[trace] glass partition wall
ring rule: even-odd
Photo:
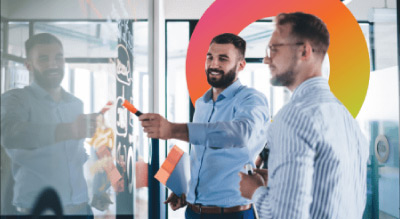
[[[74,143],[70,142],[64,144],[81,147],[79,153],[59,144],[41,145],[52,149],[46,152],[41,149],[27,149],[22,146],[17,149],[2,141],[1,154],[1,215],[18,215],[23,211],[30,212],[42,189],[52,185],[52,178],[45,178],[52,168],[62,165],[71,172],[56,173],[70,180],[69,189],[56,189],[64,214],[83,215],[88,212],[96,216],[132,215],[136,218],[148,218],[148,177],[147,170],[149,141],[143,134],[137,119],[121,107],[121,99],[124,95],[117,95],[117,88],[120,84],[121,75],[128,73],[130,89],[124,90],[132,103],[144,112],[148,111],[149,94],[148,67],[147,63],[148,51],[148,25],[146,20],[43,20],[12,20],[2,17],[1,28],[1,94],[8,94],[14,89],[22,89],[33,81],[33,75],[25,67],[25,42],[30,36],[41,33],[49,33],[57,37],[62,44],[65,63],[63,70],[64,75],[60,84],[63,90],[74,99],[82,103],[82,114],[100,113],[110,100],[113,104],[103,115],[103,120],[95,131],[95,135]],[[119,49],[126,30],[131,30],[130,37],[124,39],[125,47],[132,50],[125,53],[134,57],[124,63]],[[50,159],[52,150],[67,150],[60,153],[66,157],[66,161]],[[22,191],[19,180],[31,180],[36,184]],[[72,211],[71,208],[77,208],[81,202],[87,204],[85,211]],[[133,200],[128,205],[118,201],[121,195]],[[128,144],[117,144],[117,136],[126,137]],[[4,108],[9,102],[2,95],[2,114],[5,113]],[[63,121],[63,113],[73,112],[74,108],[67,108],[61,111],[61,121]],[[52,123],[50,114],[48,119],[38,120],[38,124]],[[83,180],[87,184],[81,188],[74,188],[79,180]],[[19,200],[26,194],[33,200],[28,203]],[[129,135],[124,134],[120,129],[124,127],[131,127]],[[50,160],[47,167],[41,166],[40,160]],[[26,167],[22,159],[30,160],[32,166]],[[40,141],[39,137],[32,137],[29,142]],[[27,109],[28,116],[35,116],[31,109]],[[81,161],[69,156],[83,156]],[[61,102],[52,103],[52,107],[60,106]],[[34,107],[45,107],[38,104],[32,103]],[[31,122],[29,117],[20,122]],[[74,174],[82,171],[82,175]],[[81,197],[73,192],[81,193]],[[74,191],[68,195],[67,191]],[[53,109],[49,106],[46,110]],[[22,154],[28,157],[23,158]]]

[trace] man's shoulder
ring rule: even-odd
[[[290,102],[289,106],[295,108],[296,108],[296,110],[304,113],[308,113],[314,115],[316,111],[320,110],[327,107],[342,107],[343,105],[335,96],[330,90],[317,90],[313,92],[308,92],[300,97],[302,98],[297,98],[293,101]]]
[[[280,111],[281,116],[287,123],[297,124],[300,120],[308,124],[313,124],[316,126],[322,126],[332,122],[332,118],[342,118],[347,117],[352,118],[349,112],[345,106],[330,92],[315,93],[303,96],[303,98],[296,99],[295,101],[291,101],[283,107]]]
[[[243,85],[239,87],[236,92],[236,95],[247,96],[253,96],[251,95],[258,96],[265,96],[265,95],[256,89],[251,87],[248,87],[244,85]]]
[[[32,91],[30,87],[31,86],[26,86],[23,88],[14,88],[5,92],[1,95],[1,99],[5,99],[13,97],[14,98],[29,98],[30,95],[32,95]]]
[[[250,93],[257,94],[261,94],[261,92],[254,88],[249,87],[244,85],[243,85],[238,89],[238,93]]]
[[[64,97],[68,102],[72,102],[76,103],[83,104],[83,101],[72,94],[66,91],[64,91]]]
[[[318,121],[320,107],[318,104],[311,103],[304,100],[300,100],[302,101],[290,101],[281,108],[276,116],[274,120],[284,122],[281,124],[285,124],[291,127],[297,127],[297,123],[298,125],[300,120],[302,122],[300,123],[305,123],[310,124],[315,122]]]
[[[264,101],[268,100],[267,99],[265,95],[259,91],[253,88],[252,88],[245,86],[241,86],[237,91],[235,95],[235,98],[242,99],[252,98],[261,99]]]

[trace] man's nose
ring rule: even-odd
[[[271,58],[270,58],[267,56],[265,56],[263,60],[263,63],[266,64],[270,64],[271,62]]]
[[[49,58],[48,64],[48,68],[63,68],[65,63],[65,60],[62,58],[55,57],[53,58]]]
[[[218,59],[213,59],[210,64],[210,68],[218,68],[219,67],[219,63]]]
[[[48,68],[52,69],[57,68],[59,67],[58,62],[54,59],[49,59],[48,66]]]

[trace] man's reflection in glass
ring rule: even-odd
[[[60,85],[64,76],[64,67],[65,63],[62,42],[52,34],[42,33],[30,37],[25,43],[25,47],[27,56],[25,64],[33,77],[33,82],[22,89],[13,89],[1,95],[1,143],[12,160],[12,174],[15,181],[13,203],[20,214],[29,214],[37,197],[45,187],[51,187],[57,191],[62,203],[64,214],[84,215],[92,213],[88,203],[88,191],[83,171],[83,165],[87,159],[87,155],[83,146],[83,139],[92,136],[96,128],[96,120],[97,114],[83,114],[83,102],[64,90]]]

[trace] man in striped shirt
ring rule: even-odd
[[[250,176],[240,173],[241,178],[240,187],[242,196],[253,200],[261,218],[361,218],[366,204],[366,173],[368,154],[368,143],[357,123],[348,111],[333,94],[330,90],[327,79],[322,78],[321,66],[329,45],[329,34],[325,24],[318,18],[312,15],[297,12],[288,14],[281,14],[276,17],[276,29],[271,37],[264,62],[269,65],[272,77],[271,84],[278,86],[284,86],[293,92],[291,99],[274,118],[267,132],[268,145],[270,149],[268,173],[256,169],[257,174]]]

